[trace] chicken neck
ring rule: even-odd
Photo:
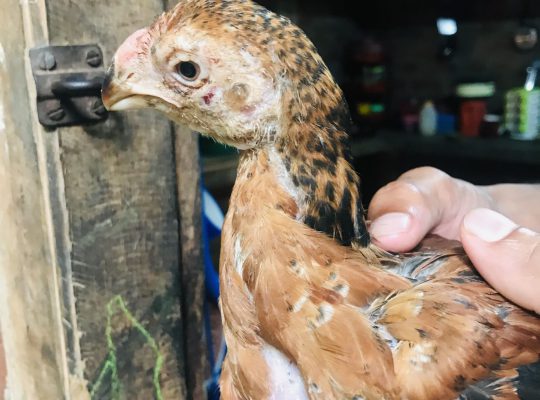
[[[350,119],[348,108],[338,87],[331,80],[327,93],[335,90],[334,95],[323,96],[326,93],[318,93],[314,87],[298,84],[300,101],[296,98],[289,101],[285,99],[284,116],[286,121],[282,134],[277,136],[274,144],[265,149],[282,185],[295,200],[298,208],[297,219],[314,229],[325,233],[345,245],[355,244],[361,247],[369,246],[370,239],[366,227],[359,186],[360,180],[351,163],[350,148],[348,134]]]

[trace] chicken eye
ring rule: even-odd
[[[182,61],[184,62],[180,62],[177,66],[177,72],[185,79],[189,81],[193,81],[197,79],[200,73],[200,67],[195,63],[191,61]]]

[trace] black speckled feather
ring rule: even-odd
[[[223,242],[220,269],[223,320],[229,351],[223,370],[221,385],[223,399],[370,399],[450,400],[455,399],[540,399],[540,319],[506,300],[480,277],[460,246],[435,238],[412,254],[391,255],[370,244],[360,198],[360,180],[351,165],[347,132],[350,118],[342,92],[310,40],[288,19],[277,15],[248,0],[185,0],[146,30],[139,31],[125,41],[115,56],[114,77],[106,81],[104,100],[107,106],[140,107],[141,102],[161,110],[180,123],[243,150],[237,178],[223,232]],[[186,82],[174,69],[181,57],[202,64],[200,80]],[[283,373],[293,367],[298,368],[296,381]]]

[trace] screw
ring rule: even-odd
[[[39,62],[39,68],[43,70],[48,71],[53,70],[56,66],[56,62],[55,58],[53,54],[47,51],[41,54]]]
[[[87,53],[86,57],[86,61],[90,66],[95,68],[100,66],[102,62],[102,58],[100,53],[98,50],[94,49],[90,49]]]
[[[50,110],[47,115],[52,121],[56,121],[57,122],[61,120],[65,117],[65,112],[62,107],[58,107],[58,108]]]
[[[91,107],[91,111],[99,117],[104,117],[107,113],[107,111],[104,106],[101,100],[100,99],[96,99],[92,104]]]

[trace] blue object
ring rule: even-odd
[[[205,281],[207,295],[211,301],[217,303],[219,296],[219,276],[213,264],[211,254],[210,244],[213,239],[220,236],[224,220],[224,215],[216,201],[209,193],[206,189],[203,189],[202,196],[203,218],[203,224],[202,229],[203,233],[204,249]]]
[[[453,114],[448,114],[438,113],[437,118],[437,135],[450,135],[455,134],[456,130],[456,118]]]
[[[204,187],[202,190],[202,198],[203,220],[202,226],[203,242],[203,249],[205,276],[205,286],[207,299],[217,305],[220,293],[219,286],[219,276],[212,261],[210,245],[211,241],[220,236],[224,220],[224,215],[216,201]],[[209,362],[212,367],[211,376],[206,382],[207,400],[220,400],[219,382],[222,366],[226,353],[226,345],[224,339],[222,339],[218,356],[216,361],[212,337],[212,333],[209,309],[206,301],[204,307],[204,319],[208,352]]]

